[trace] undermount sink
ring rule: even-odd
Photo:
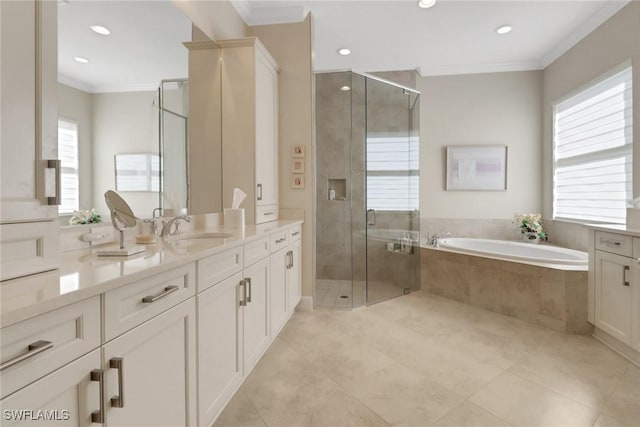
[[[222,239],[226,238],[233,237],[233,234],[229,233],[221,232],[213,232],[211,233],[207,233],[188,235],[181,235],[171,238],[171,241],[183,241],[188,240],[209,239]]]

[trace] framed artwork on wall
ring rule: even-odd
[[[291,172],[295,174],[300,174],[305,172],[305,169],[304,158],[292,158],[291,161]]]
[[[507,187],[507,146],[501,145],[493,146],[446,146],[446,190],[498,191],[505,191]]]
[[[293,189],[304,189],[305,187],[305,182],[304,175],[291,175],[290,181],[292,190]]]

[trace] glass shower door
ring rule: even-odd
[[[416,251],[414,247],[416,220],[417,199],[415,192],[417,184],[417,165],[415,161],[417,146],[411,136],[412,104],[416,99],[416,93],[370,78],[366,78],[366,127],[365,150],[366,198],[366,303],[371,304],[399,296],[417,287],[415,268]]]

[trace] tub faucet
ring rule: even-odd
[[[163,219],[163,227],[161,232],[160,237],[165,237],[170,236],[168,237],[176,236],[181,234],[180,226],[181,222],[179,221],[191,222],[191,216],[182,215],[182,216],[173,217],[165,221]]]
[[[443,233],[435,233],[432,235],[428,236],[428,244],[434,248],[438,248],[439,246],[439,239],[449,237],[451,236],[451,233],[447,232]]]

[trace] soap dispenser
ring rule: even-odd
[[[329,200],[335,200],[336,196],[336,193],[334,188],[332,187],[330,187],[328,196]]]

